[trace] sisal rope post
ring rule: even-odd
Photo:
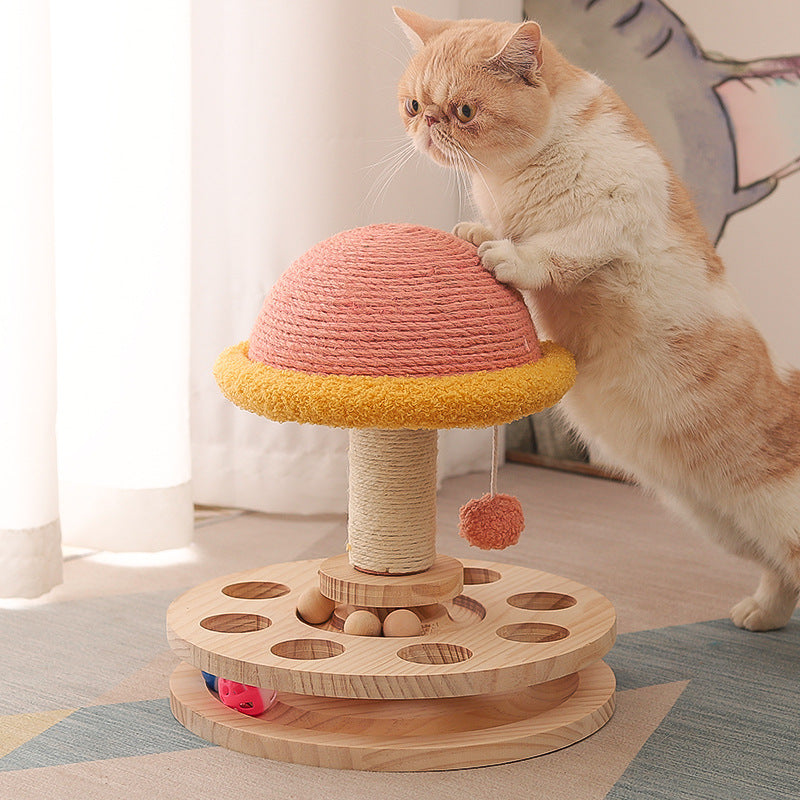
[[[431,567],[436,557],[436,473],[438,442],[438,430],[412,430],[350,429],[348,549],[350,563],[357,570],[375,574],[398,575],[418,573]]]

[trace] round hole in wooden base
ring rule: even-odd
[[[397,656],[402,660],[418,664],[433,665],[441,665],[461,663],[471,658],[473,654],[468,648],[452,644],[437,642],[426,642],[408,646],[397,651]]]
[[[462,594],[454,598],[447,606],[447,612],[451,620],[456,623],[461,625],[472,624],[483,620],[486,616],[486,608],[479,602],[473,598]]]
[[[170,680],[170,700],[173,715],[185,727],[206,740],[243,753],[287,762],[332,768],[378,771],[425,771],[477,767],[520,760],[558,750],[591,735],[609,720],[614,710],[615,680],[611,669],[600,660],[578,672],[547,683],[502,694],[423,700],[353,700],[279,693],[276,705],[261,717],[250,717],[224,707],[206,688],[199,670],[182,662]]]
[[[577,602],[576,598],[566,594],[551,592],[526,592],[513,595],[507,599],[508,604],[519,609],[535,611],[563,610],[575,606]]]
[[[345,648],[342,644],[330,640],[318,639],[295,639],[277,643],[271,647],[271,651],[274,655],[285,658],[297,660],[310,660],[325,659],[340,655],[345,652]]]
[[[271,599],[283,596],[289,593],[289,587],[281,583],[262,581],[247,581],[231,584],[221,589],[222,593],[227,596],[240,599],[252,599],[256,600]]]
[[[207,617],[201,620],[199,624],[204,629],[220,633],[242,634],[264,630],[272,624],[270,619],[256,614],[234,613],[227,613]]]
[[[471,567],[465,567],[463,571],[463,581],[464,585],[481,585],[495,582],[501,579],[502,575],[495,570],[483,568]]]
[[[560,626],[547,623],[530,622],[506,625],[500,628],[496,632],[498,636],[509,641],[527,643],[535,643],[539,644],[559,641],[569,636],[569,630]]]

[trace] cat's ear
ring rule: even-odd
[[[539,24],[530,20],[518,26],[513,34],[497,54],[490,59],[489,63],[492,68],[517,75],[527,82],[534,82],[543,62],[542,55],[542,33]]]
[[[415,49],[419,49],[433,37],[450,26],[450,22],[446,20],[437,20],[407,9],[394,6],[393,11],[395,15]]]

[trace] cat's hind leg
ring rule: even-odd
[[[731,608],[730,617],[736,626],[753,631],[763,631],[781,628],[787,624],[797,605],[800,594],[800,583],[787,569],[779,569],[776,565],[786,566],[785,541],[779,536],[775,539],[758,535],[759,522],[755,519],[740,519],[738,523],[722,512],[701,502],[684,498],[667,497],[662,495],[662,500],[680,512],[729,551],[739,556],[758,563],[762,569],[761,579],[754,594],[743,599]],[[748,527],[753,529],[754,533],[748,533]]]
[[[731,609],[731,619],[738,626],[749,630],[760,631],[781,628],[788,623],[797,605],[800,593],[800,486],[796,480],[782,486],[753,492],[753,501],[738,509],[737,518],[742,518],[742,528],[750,534],[750,540],[762,558],[755,558],[762,565],[762,575],[754,595],[745,598]]]

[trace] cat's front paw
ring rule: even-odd
[[[475,222],[459,222],[452,231],[454,235],[479,247],[486,242],[495,239],[492,231],[482,224]]]
[[[494,275],[498,281],[515,286],[519,283],[522,273],[522,262],[516,247],[508,238],[499,240],[487,241],[480,245],[478,249],[478,254],[485,269]]]

